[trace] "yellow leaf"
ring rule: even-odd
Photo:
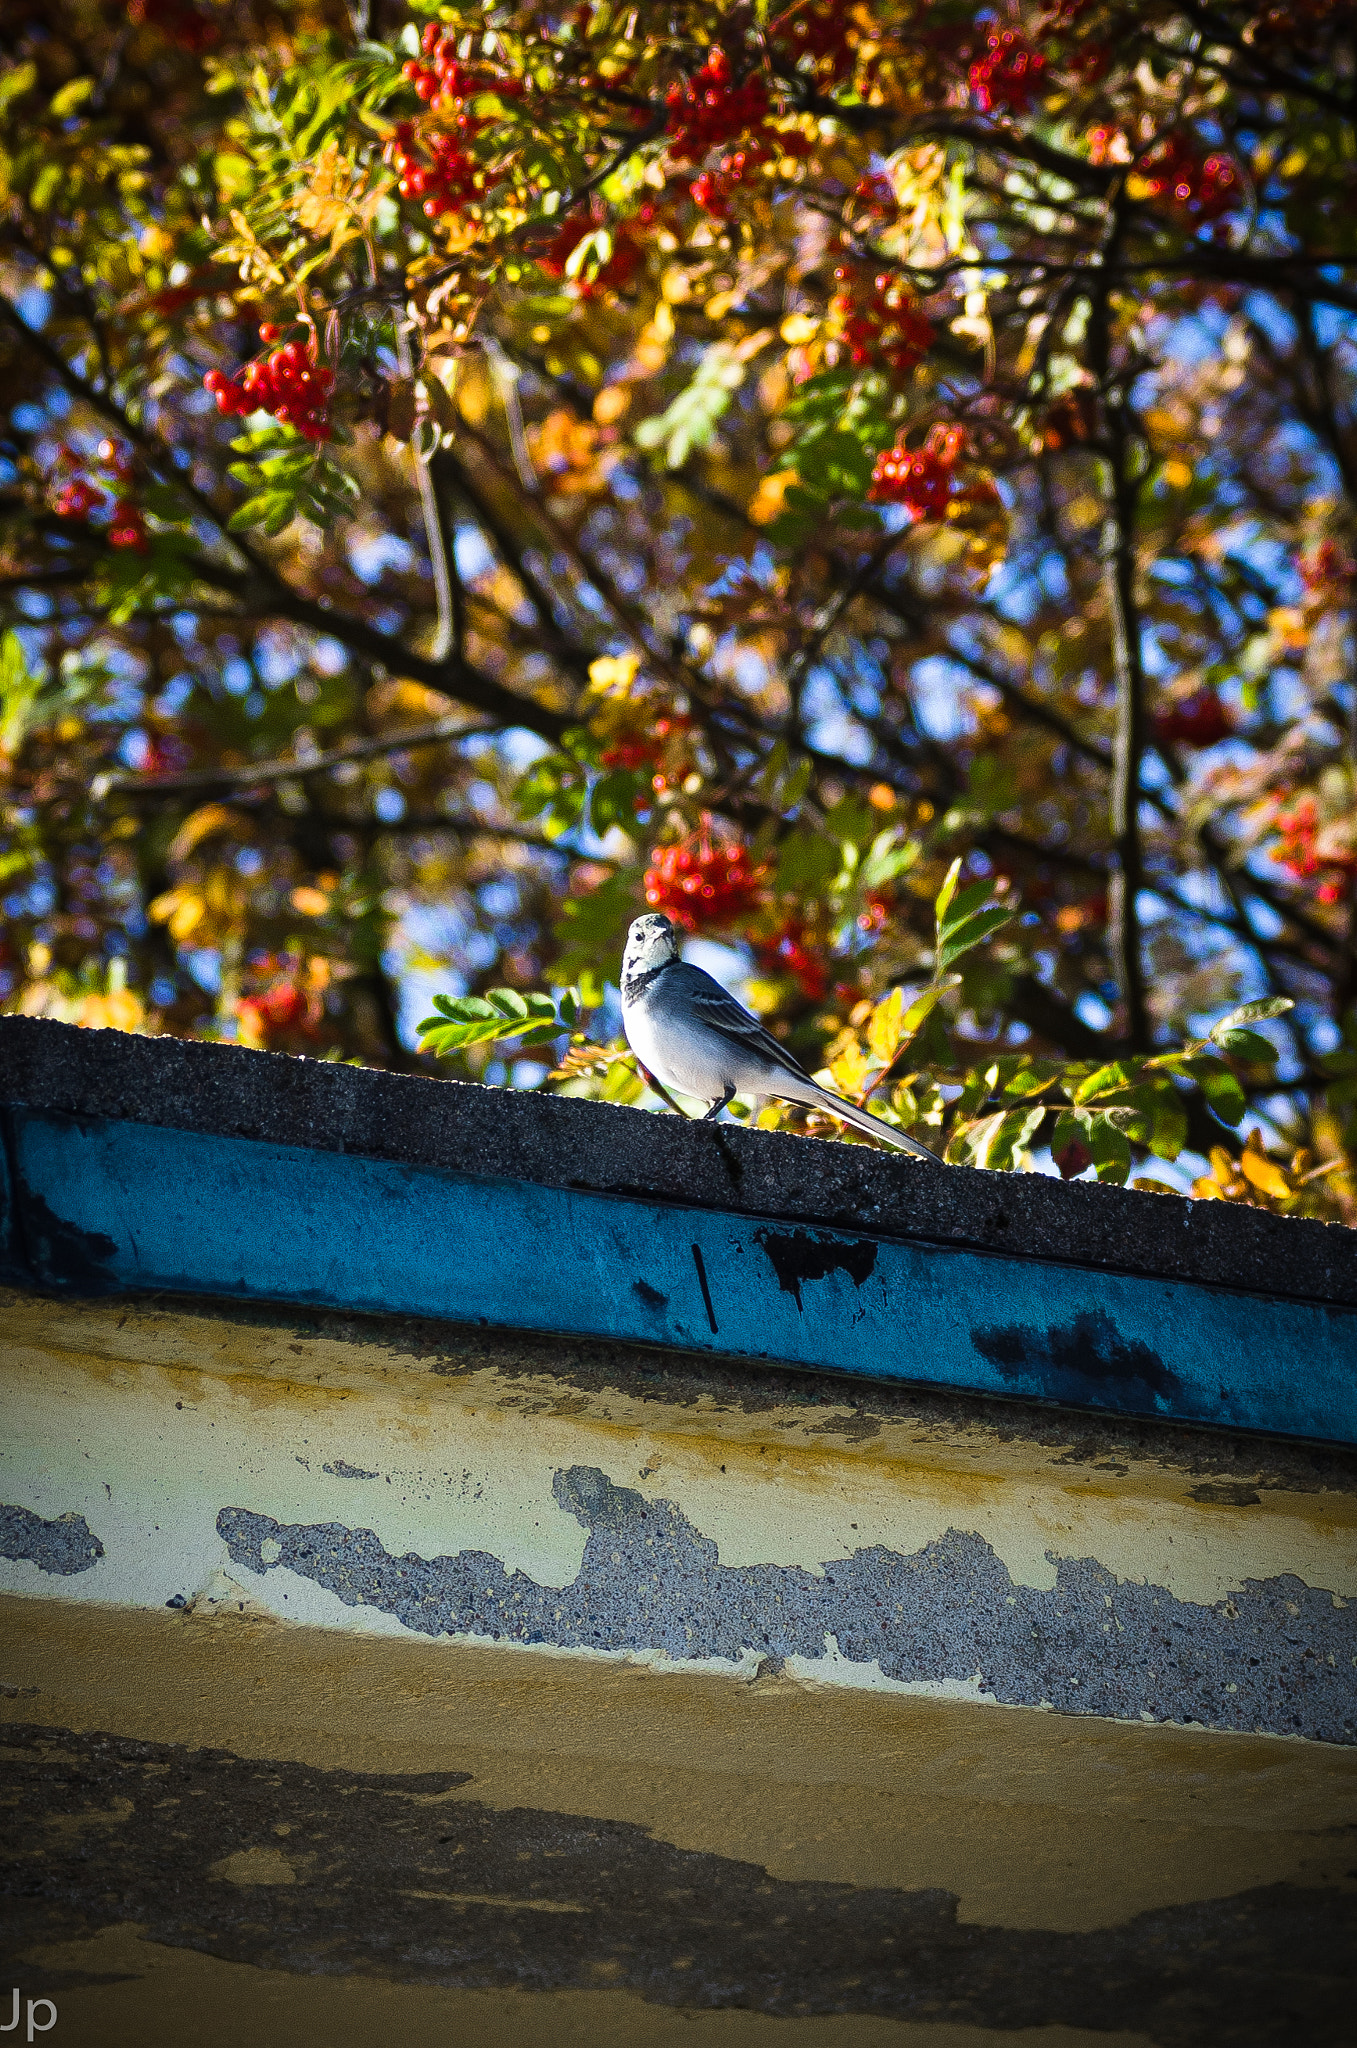
[[[1201,1177],[1193,1182],[1191,1192],[1198,1199],[1224,1199],[1220,1183],[1209,1177]]]
[[[855,1043],[849,1043],[833,1061],[829,1069],[834,1087],[844,1095],[855,1096],[861,1092],[870,1069],[870,1063],[860,1047]]]
[[[819,329],[819,322],[800,312],[788,316],[783,320],[780,330],[781,338],[790,345],[797,346],[802,345],[813,339]]]
[[[634,652],[630,651],[616,657],[600,657],[590,664],[589,675],[592,690],[602,696],[625,696],[629,691],[640,664],[640,657]]]
[[[1182,1192],[1162,1181],[1149,1177],[1136,1178],[1132,1185],[1135,1190],[1156,1194],[1176,1195]],[[1215,1189],[1215,1183],[1211,1181],[1208,1185]]]
[[[794,469],[784,469],[766,474],[760,481],[758,489],[749,502],[748,515],[754,523],[760,525],[769,524],[783,512],[786,490],[798,481],[798,472]]]
[[[105,995],[93,994],[83,999],[75,1020],[84,1028],[111,1029],[132,1032],[138,1029],[143,1019],[143,1007],[138,997],[125,989],[114,989]]]
[[[875,1006],[868,1029],[868,1047],[874,1058],[884,1066],[892,1060],[900,1044],[904,1001],[902,989],[898,986],[893,988],[885,998]]]
[[[290,899],[293,907],[304,916],[318,917],[324,915],[330,907],[330,900],[321,890],[308,886],[302,886],[293,890]]]
[[[168,858],[173,862],[184,860],[207,838],[217,833],[245,827],[247,821],[239,814],[221,803],[211,803],[190,814],[175,836],[168,851]]]
[[[1250,1149],[1245,1149],[1239,1165],[1246,1178],[1259,1190],[1270,1197],[1281,1199],[1288,1198],[1292,1191],[1284,1174],[1276,1165],[1261,1154]]]
[[[1212,1170],[1216,1180],[1222,1187],[1229,1185],[1236,1176],[1235,1164],[1230,1154],[1222,1147],[1218,1145],[1212,1147],[1209,1154]]]
[[[189,936],[201,921],[207,907],[199,896],[184,894],[180,899],[169,919],[169,930],[175,941],[183,941]]]

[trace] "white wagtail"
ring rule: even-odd
[[[761,1098],[774,1098],[815,1106],[892,1146],[939,1165],[935,1154],[858,1106],[839,1097],[815,1082],[776,1039],[707,972],[680,959],[674,925],[662,914],[646,914],[631,922],[624,956],[621,983],[623,1021],[627,1040],[641,1065],[663,1085],[711,1104],[703,1120],[715,1120],[736,1094],[754,1097],[756,1115]]]

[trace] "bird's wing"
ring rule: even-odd
[[[694,1020],[744,1051],[756,1054],[787,1075],[804,1081],[810,1078],[792,1055],[706,971],[686,962],[673,965],[664,976],[672,985],[665,993],[681,997],[690,1010]]]

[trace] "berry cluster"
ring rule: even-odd
[[[873,276],[860,269],[841,264],[833,272],[837,289],[829,309],[834,326],[845,342],[853,365],[883,370],[899,381],[906,379],[933,344],[934,329],[903,282],[884,271]]]
[[[482,196],[486,174],[465,147],[484,124],[461,115],[455,125],[455,133],[439,132],[425,139],[432,162],[425,166],[411,154],[417,139],[415,124],[409,120],[397,123],[386,153],[398,173],[401,197],[421,199],[423,213],[432,220],[447,214],[463,214]]]
[[[1047,59],[1041,52],[1033,48],[1018,29],[996,27],[989,30],[983,54],[969,66],[968,83],[981,111],[987,113],[1002,111],[1024,114],[1043,87]]]
[[[867,893],[864,899],[864,906],[856,921],[859,929],[868,934],[879,934],[885,930],[889,921],[893,903],[892,897],[882,892],[876,891]]]
[[[894,188],[889,178],[883,172],[873,172],[863,176],[855,187],[854,199],[876,219],[884,221],[894,220],[898,216],[899,208]]]
[[[151,543],[142,512],[134,500],[115,489],[111,521],[105,535],[110,546],[147,554]],[[77,476],[63,487],[54,501],[54,508],[60,517],[86,521],[96,512],[102,512],[107,502],[106,490],[94,485],[85,476]],[[135,474],[135,464],[130,450],[108,438],[99,443],[98,460],[115,481],[115,486],[130,484]],[[62,461],[74,467],[83,460],[72,448],[62,447]]]
[[[674,751],[671,742],[681,740],[691,728],[692,721],[686,714],[672,713],[657,720],[649,731],[622,735],[600,753],[600,764],[607,768],[633,770],[646,766],[656,766]],[[670,774],[658,773],[653,777],[653,786],[658,793],[668,788],[677,778]]]
[[[730,199],[747,174],[769,159],[771,152],[763,142],[755,138],[743,148],[725,156],[714,171],[703,171],[693,180],[689,188],[692,199],[716,220],[730,219]]]
[[[66,484],[55,499],[55,510],[59,516],[82,521],[87,520],[92,512],[102,509],[105,503],[105,494],[82,477]]]
[[[705,827],[694,846],[691,842],[652,850],[652,864],[644,876],[646,902],[651,908],[663,911],[673,922],[689,932],[732,925],[749,916],[758,905],[766,868],[750,866],[748,850],[739,842],[713,843]]]
[[[872,502],[904,505],[913,520],[941,519],[953,495],[955,465],[964,447],[965,437],[962,428],[934,426],[924,447],[913,450],[898,446],[884,452],[877,458],[868,495]]]
[[[1154,739],[1167,744],[1180,744],[1195,748],[1210,747],[1231,736],[1236,729],[1233,716],[1213,689],[1203,687],[1157,714],[1153,721]]]
[[[756,945],[754,951],[759,963],[771,972],[788,972],[794,977],[803,994],[812,1002],[823,1000],[829,988],[829,971],[824,961],[806,946],[806,926],[797,917],[790,917],[769,940]]]
[[[114,503],[112,519],[107,536],[110,547],[132,550],[144,554],[150,551],[150,539],[141,510],[134,501],[120,497]]]
[[[761,77],[755,72],[738,86],[733,79],[730,59],[725,51],[717,47],[694,77],[673,83],[667,91],[669,154],[675,162],[700,161],[709,151],[763,126],[769,117],[768,93]]]
[[[258,410],[269,411],[278,420],[293,427],[306,438],[318,444],[333,437],[327,409],[335,380],[333,371],[318,362],[308,348],[297,342],[286,342],[264,359],[251,362],[236,379],[214,369],[202,379],[223,415],[245,417]],[[277,341],[281,330],[272,323],[266,323],[258,330],[265,345]]]
[[[402,75],[413,84],[417,96],[427,104],[459,104],[479,92],[494,92],[502,98],[521,97],[525,90],[524,81],[512,76],[499,76],[467,67],[459,61],[455,39],[447,35],[436,22],[425,26],[421,39],[421,47],[425,62],[413,58],[402,67]]]
[[[1314,796],[1302,796],[1290,813],[1278,808],[1272,820],[1281,840],[1276,858],[1298,879],[1324,876],[1316,893],[1319,901],[1329,906],[1340,902],[1353,877],[1357,875],[1357,854],[1336,835],[1332,824],[1322,826]]]
[[[592,276],[572,280],[572,290],[578,298],[587,299],[624,288],[642,263],[642,252],[623,227],[612,230],[612,250],[607,262],[599,266]],[[537,259],[539,267],[549,276],[556,279],[565,278],[568,261],[580,243],[601,224],[590,212],[579,212],[566,216],[552,240]]]
[[[1195,223],[1211,222],[1238,206],[1241,196],[1241,177],[1231,157],[1216,152],[1201,160],[1187,136],[1171,135],[1137,163],[1136,172],[1146,183],[1149,198],[1166,203]]]
[[[289,1038],[313,1041],[319,1037],[324,1013],[323,989],[328,979],[325,961],[312,960],[308,966],[295,953],[258,955],[251,961],[250,976],[254,989],[235,1004],[239,1042],[256,1049]]]

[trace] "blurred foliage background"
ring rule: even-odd
[[[1357,21],[1339,0],[1276,7],[1083,0],[978,8],[951,0],[457,6],[389,0],[8,0],[0,30],[0,870],[5,1010],[636,1102],[666,1111],[622,1052],[615,984],[628,919],[656,906],[810,1067],[956,1161],[1106,1177],[1357,1221],[1357,651],[1356,647]],[[771,1119],[836,1136],[837,1125],[790,1108]]]

